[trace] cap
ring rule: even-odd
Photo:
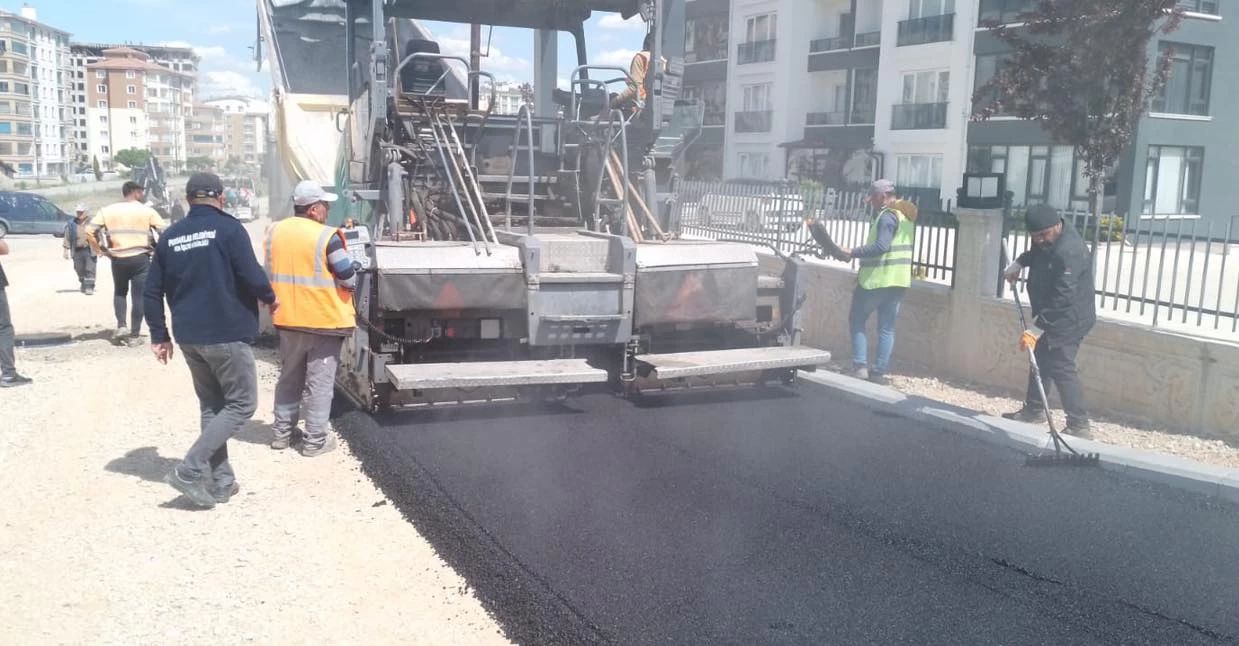
[[[873,182],[871,186],[871,193],[886,194],[895,192],[895,185],[891,180],[885,179],[880,179]]]
[[[206,172],[196,172],[189,177],[186,186],[186,196],[190,199],[197,199],[215,197],[222,195],[224,190],[222,183],[219,177],[212,173]]]
[[[1028,208],[1025,213],[1025,222],[1027,231],[1033,233],[1052,228],[1060,222],[1061,218],[1057,210],[1048,205],[1042,204],[1038,204]]]
[[[293,203],[297,206],[306,206],[314,204],[318,202],[334,202],[339,198],[336,194],[327,192],[316,182],[312,180],[304,180],[296,185],[293,192]]]
[[[78,203],[75,208],[75,212],[81,213],[82,212],[86,212],[87,208],[85,204],[83,203]]]

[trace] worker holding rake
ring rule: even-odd
[[[1027,291],[1034,323],[1021,333],[1020,350],[1034,349],[1034,355],[1047,391],[1052,383],[1057,386],[1067,417],[1066,433],[1089,440],[1091,433],[1082,385],[1077,372],[1076,359],[1081,343],[1094,326],[1096,319],[1092,256],[1080,234],[1072,227],[1067,226],[1056,210],[1048,205],[1035,205],[1026,210],[1025,223],[1033,246],[1017,258],[1005,271],[1005,277],[1013,286],[1024,268],[1028,268]],[[1035,370],[1030,370],[1029,384],[1024,406],[1018,411],[1003,415],[1008,419],[1026,422],[1045,422],[1045,410]]]

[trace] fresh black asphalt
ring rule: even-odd
[[[392,413],[373,418],[350,412],[335,422],[370,476],[469,583],[512,640],[525,644],[1211,644],[1239,641],[1239,508],[1098,469],[1026,468],[1019,454],[834,399],[808,384],[792,390],[689,394],[637,403],[595,393],[558,408],[520,407]]]

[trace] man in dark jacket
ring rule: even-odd
[[[178,465],[168,473],[164,480],[199,506],[208,508],[227,501],[239,490],[228,459],[227,442],[255,412],[257,403],[257,375],[250,342],[258,335],[258,300],[267,304],[273,312],[279,306],[263,267],[258,263],[247,231],[238,221],[222,210],[224,190],[221,180],[211,173],[195,173],[189,179],[185,190],[191,207],[185,218],[168,228],[157,244],[144,291],[146,320],[151,333],[152,350],[158,360],[165,365],[174,353],[164,316],[165,296],[172,312],[172,329],[188,364],[201,411],[201,434]]]
[[[1046,205],[1036,205],[1027,210],[1025,220],[1033,245],[1005,270],[1005,278],[1013,284],[1024,267],[1028,269],[1027,291],[1034,319],[1034,329],[1025,331],[1021,337],[1021,349],[1025,350],[1035,343],[1034,353],[1048,392],[1052,383],[1057,386],[1067,415],[1067,433],[1086,438],[1092,437],[1083,390],[1076,368],[1076,358],[1082,341],[1094,326],[1096,319],[1092,256],[1083,239],[1073,227],[1066,226],[1056,210]],[[1023,409],[1003,417],[1026,422],[1044,421],[1044,413],[1037,385],[1030,369],[1029,385]]]
[[[15,343],[15,335],[7,299],[6,289],[8,285],[7,279],[2,265],[0,265],[0,388],[6,388],[32,384],[32,379],[21,375],[16,371],[14,347]],[[9,251],[8,244],[0,238],[0,256],[7,255]]]

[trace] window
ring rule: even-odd
[[[746,20],[746,37],[745,42],[751,43],[772,40],[776,39],[777,29],[777,15],[773,13],[748,17]]]
[[[1212,15],[1218,15],[1218,0],[1178,0],[1177,6],[1184,11],[1189,12]]]
[[[0,104],[0,114],[12,114],[12,103],[8,101],[2,101]]]
[[[909,0],[909,19],[914,19],[937,16],[954,13],[954,0]]]
[[[981,0],[978,25],[985,26],[990,23],[1005,24],[1011,24],[1016,22],[1021,14],[1029,11],[1035,8],[1033,0]]]
[[[742,87],[742,111],[749,112],[767,111],[772,110],[770,100],[772,83],[760,83],[762,84],[746,85]]]
[[[108,90],[107,85],[103,84],[98,84],[96,87],[96,92],[100,94],[106,94]]]
[[[947,103],[949,91],[949,71],[923,71],[925,72],[904,73],[903,80],[902,103],[909,104]]]
[[[108,116],[104,115],[100,115],[99,118],[99,122],[102,124],[107,124],[108,122]]]
[[[138,138],[138,131],[134,130],[133,129],[130,133],[131,138],[136,139]]]
[[[26,95],[30,95],[30,88],[29,84],[23,83],[15,83],[14,86],[14,91],[19,94]]]
[[[138,104],[134,101],[129,101],[126,106],[130,109],[136,109]]]
[[[1185,214],[1199,214],[1200,179],[1202,170],[1204,149],[1200,147],[1176,147],[1151,145],[1149,149],[1146,165],[1146,180],[1143,213],[1164,215]]]
[[[996,76],[998,72],[1007,62],[1010,58],[1010,54],[977,55],[975,67],[976,69],[974,89],[980,90]],[[974,112],[991,105],[999,99],[999,91],[995,87],[974,102]],[[1000,110],[997,115],[1006,114]]]
[[[97,102],[97,107],[101,109],[105,109],[109,106],[106,100],[101,100]]]
[[[741,177],[750,178],[765,178],[769,177],[769,156],[765,153],[738,153],[739,172]]]
[[[97,70],[96,73],[96,78],[101,79],[106,79],[107,77],[107,72],[104,70]]]
[[[136,77],[136,72],[133,70],[127,70],[126,73],[126,78],[129,79],[135,79]]]
[[[129,116],[129,121],[131,125],[135,125],[139,122],[136,116]]]
[[[898,155],[896,159],[896,185],[901,187],[914,188],[940,188],[942,175],[942,155]]]
[[[0,122],[0,134],[12,134],[12,122]]]
[[[132,95],[136,94],[136,86],[134,85],[128,85],[126,89],[126,93],[130,95]]]
[[[1086,166],[1071,146],[986,146],[969,147],[968,172],[994,172],[1006,174],[1007,190],[1012,193],[1013,205],[1018,208],[1037,203],[1044,203],[1059,209],[1089,209],[1090,205],[1088,192],[1089,184],[1085,174]],[[1112,177],[1105,182],[1103,192],[1103,207],[1108,209],[1117,195],[1117,185]]]
[[[110,147],[106,145],[102,145],[100,148],[101,153],[107,155],[110,151]]]
[[[28,54],[29,50],[26,44],[19,41],[12,41],[12,49],[15,53],[24,54]]]
[[[0,155],[13,155],[13,145],[8,142],[0,142]]]
[[[11,92],[10,85],[7,81],[5,82],[0,82],[0,92],[6,93]]]
[[[1211,85],[1213,48],[1176,43],[1161,42],[1159,46],[1159,54],[1170,53],[1170,71],[1165,84],[1151,106],[1152,111],[1156,112],[1205,116],[1209,114],[1209,101]]]
[[[685,62],[689,63],[712,60],[726,59],[728,55],[728,45],[729,17],[725,15],[686,20],[685,37]]]
[[[17,134],[22,135],[31,135],[33,132],[32,125],[27,123],[18,123],[16,128]]]
[[[702,104],[704,108],[703,125],[708,126],[718,126],[725,125],[726,117],[726,96],[727,86],[725,81],[708,81],[698,85],[689,85],[684,87],[684,98],[688,101]]]

